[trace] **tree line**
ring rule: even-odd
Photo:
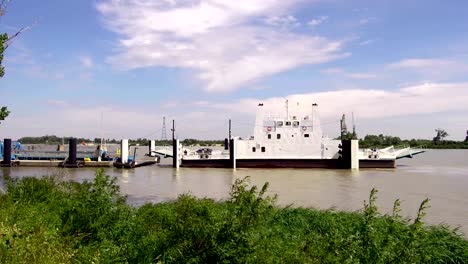
[[[463,141],[446,140],[442,137],[436,137],[432,139],[402,139],[399,137],[380,134],[378,135],[367,135],[360,139],[359,140],[359,146],[363,148],[379,148],[391,146],[399,146],[422,147],[436,149],[468,149],[468,138]],[[53,135],[44,135],[46,136],[34,137],[23,137],[17,140],[23,144],[60,144],[63,142],[67,144],[70,137],[60,137]],[[209,140],[189,139],[185,139],[180,142],[186,146],[193,146],[197,145],[204,146],[224,145],[224,140]],[[145,138],[129,139],[129,145],[136,145],[145,146],[149,145],[149,139]],[[92,139],[86,138],[78,138],[78,143],[86,143],[101,144],[101,138],[96,138]],[[155,146],[163,146],[172,145],[172,140],[155,140]],[[112,144],[116,144],[120,143],[120,140],[114,139],[108,139],[105,143]],[[443,132],[439,135],[440,136],[446,135]]]
[[[363,148],[378,148],[390,146],[400,146],[421,147],[433,149],[468,149],[468,141],[441,140],[419,139],[405,139],[403,140],[398,137],[390,136],[381,134],[379,135],[367,135],[363,138],[359,140],[359,146]]]
[[[71,137],[61,137],[54,135],[44,135],[46,136],[34,137],[23,137],[17,140],[23,144],[52,144],[50,145],[66,143],[66,145]],[[184,146],[198,145],[209,146],[220,145],[224,144],[224,140],[207,140],[189,139],[185,139],[180,141]],[[144,138],[138,138],[136,139],[130,139],[129,142],[130,145],[140,145],[144,146],[149,145],[150,139]],[[101,144],[101,138],[96,138],[92,139],[86,138],[77,138],[79,144],[80,143],[91,144],[89,143],[97,144]],[[172,140],[155,140],[156,147],[157,146],[172,145]],[[106,139],[105,142],[109,144],[116,144],[120,143],[120,140],[114,139]]]

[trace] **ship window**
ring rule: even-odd
[[[276,123],[277,127],[282,127],[283,125],[283,121],[277,121]]]
[[[294,121],[293,123],[293,127],[298,127],[299,125],[299,121]]]
[[[281,139],[281,134],[277,134],[277,139]]]
[[[271,134],[268,134],[268,139],[271,139]]]
[[[252,147],[252,152],[256,152],[256,147]]]
[[[286,121],[286,125],[285,123],[286,126],[291,126],[291,122],[290,121]]]
[[[264,152],[265,152],[265,147],[261,147],[261,151]]]
[[[308,138],[309,136],[309,134],[304,134],[304,137]]]

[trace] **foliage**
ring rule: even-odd
[[[425,139],[419,139],[403,140],[398,137],[395,137],[381,134],[379,135],[367,135],[363,138],[359,140],[359,146],[363,148],[375,148],[404,145],[414,147],[420,147],[442,149],[468,149],[468,141],[463,141],[443,140],[435,144],[433,140]],[[58,137],[54,135],[45,135],[47,136],[35,137],[24,137],[17,140],[24,144],[60,144],[63,138],[66,143],[69,137]],[[185,146],[192,146],[194,145],[205,146],[224,145],[224,140],[207,140],[185,139],[180,142]],[[140,138],[128,140],[130,145],[136,145],[145,146],[149,145],[149,139],[143,138]],[[156,146],[163,146],[172,145],[172,140],[155,140]],[[79,138],[77,142],[92,142],[98,144],[102,141],[100,138],[91,139]],[[115,139],[111,139],[106,141],[113,144],[121,142]],[[350,139],[354,136],[352,133],[348,133],[345,139]]]
[[[403,140],[398,137],[389,136],[381,134],[379,135],[367,135],[362,139],[359,140],[359,146],[363,148],[378,148],[392,146],[401,146],[403,145],[413,147],[420,147],[436,149],[468,149],[468,142],[448,140],[444,140],[437,142],[432,141],[434,140],[423,139],[419,139]]]
[[[6,48],[6,43],[8,39],[8,35],[5,33],[1,34],[0,35],[0,78],[3,77],[5,72],[2,64],[4,56],[4,52]],[[3,106],[0,110],[0,121],[3,121],[9,114],[10,113],[7,108]],[[8,3],[8,1],[1,0],[0,5],[0,17],[4,14],[4,9]]]
[[[383,146],[398,145],[402,144],[402,140],[399,137],[385,136],[381,134],[379,135],[366,135],[361,141],[360,139],[359,145],[364,147],[377,146]]]
[[[0,34],[0,77],[3,77],[4,75],[4,67],[2,66],[3,58],[4,58],[5,44],[8,39],[8,36],[5,32],[4,34]]]
[[[2,63],[4,56],[3,54],[5,49],[5,43],[8,39],[8,35],[6,34],[0,34],[0,78],[4,76],[4,68],[2,65]],[[8,116],[10,112],[8,111],[7,107],[3,106],[0,109],[0,121],[3,121]],[[0,11],[1,13],[1,9]]]
[[[23,144],[60,144],[63,139],[66,143],[70,137],[60,137],[53,135],[44,135],[46,136],[34,137],[23,137],[17,140]],[[224,141],[220,140],[202,140],[190,139],[186,139],[181,142],[184,146],[197,145],[207,146],[224,144]],[[142,138],[128,140],[130,145],[138,145],[145,146],[149,145],[149,139]],[[78,138],[78,142],[83,142],[100,144],[101,140],[100,138],[94,138],[93,140],[85,138]],[[172,140],[155,140],[156,146],[172,145]],[[112,144],[119,143],[121,140],[111,139],[106,141]]]
[[[442,140],[449,135],[445,130],[439,128],[439,129],[434,130],[437,132],[436,137],[433,138],[434,145],[435,144],[437,144],[441,142],[441,140]]]
[[[267,184],[260,190],[249,186],[247,179],[236,181],[231,190],[229,199],[221,203],[207,198],[198,199],[190,195],[182,195],[175,201],[158,204],[148,204],[135,208],[127,205],[116,184],[116,178],[112,179],[101,171],[97,172],[94,181],[80,183],[63,181],[56,177],[7,179],[7,192],[0,195],[0,263],[7,263],[178,263],[408,263],[468,263],[468,242],[459,233],[444,226],[426,226],[423,222],[428,200],[423,201],[414,221],[405,220],[400,215],[400,201],[395,201],[393,215],[381,215],[376,205],[377,191],[373,189],[361,212],[337,212],[332,210],[322,211],[310,208],[275,207],[275,197],[266,196]]]
[[[2,106],[4,107],[0,107],[0,121],[1,121],[5,120],[6,116],[7,118],[8,116],[10,113],[10,111],[6,108],[8,107]]]

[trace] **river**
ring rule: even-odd
[[[391,213],[394,200],[398,198],[402,201],[402,214],[407,217],[414,218],[418,209],[420,202],[426,198],[430,198],[430,207],[427,212],[426,221],[431,224],[443,223],[458,228],[468,235],[468,150],[429,150],[411,159],[398,160],[396,169],[362,169],[358,171],[342,170],[294,169],[217,169],[181,168],[176,170],[171,167],[171,159],[163,159],[161,165],[145,167],[129,170],[122,170],[111,168],[105,170],[107,174],[117,177],[122,193],[128,196],[129,203],[139,205],[148,202],[162,202],[174,199],[180,194],[190,193],[198,197],[207,197],[217,199],[223,199],[227,197],[231,186],[236,179],[250,176],[251,183],[260,187],[266,182],[270,182],[269,195],[278,194],[278,204],[327,209],[334,207],[339,210],[360,210],[363,206],[363,201],[367,199],[372,188],[378,189],[378,205],[381,212]],[[72,169],[15,167],[17,168],[0,168],[0,174],[15,177],[52,175],[60,175],[70,180],[80,181],[92,179],[95,171],[87,168]]]

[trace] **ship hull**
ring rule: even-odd
[[[337,169],[342,167],[337,159],[238,159],[236,162],[236,168],[308,168]],[[182,161],[181,167],[198,167],[205,168],[209,167],[216,168],[232,168],[232,162],[228,159],[187,159]],[[359,163],[360,168],[395,168],[395,160],[390,159],[386,160],[360,160]]]

